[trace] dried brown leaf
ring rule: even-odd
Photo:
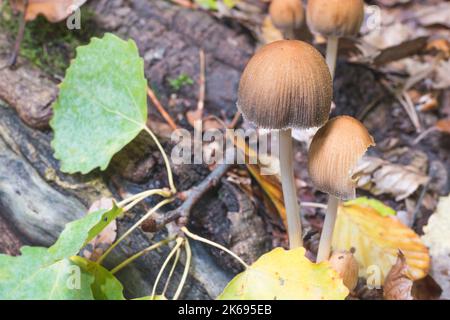
[[[384,298],[387,300],[413,300],[412,291],[413,282],[410,277],[408,273],[408,266],[405,258],[402,252],[399,250],[397,261],[388,274],[385,280],[384,287]]]
[[[395,196],[397,202],[408,197],[417,190],[419,186],[424,185],[429,181],[429,177],[425,175],[416,168],[412,166],[405,166],[391,163],[387,161],[374,157],[364,157],[360,162],[354,172],[355,175],[360,177],[358,183],[358,187],[362,188],[369,191],[375,195],[386,194],[391,194]]]

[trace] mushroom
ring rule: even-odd
[[[303,6],[300,0],[272,0],[269,8],[269,12],[273,25],[281,31],[283,32],[283,36],[287,39],[295,39],[295,30],[300,28],[304,22],[304,11]]]
[[[315,135],[311,143],[309,153],[308,168],[309,174],[313,183],[318,190],[329,194],[328,206],[319,246],[317,258],[317,263],[329,259],[333,232],[336,219],[338,206],[340,201],[354,198],[357,179],[353,175],[353,171],[357,164],[370,146],[375,146],[374,140],[362,123],[355,119],[349,116],[339,116],[328,121]]]
[[[333,78],[335,70],[338,47],[339,38],[345,36],[351,36],[356,35],[359,31],[364,18],[364,4],[363,0],[309,0],[307,6],[307,24],[312,31],[322,34],[328,38],[327,45],[326,60]]]
[[[239,88],[237,105],[245,118],[260,128],[279,130],[280,172],[287,218],[289,240],[291,249],[302,245],[301,226],[299,204],[297,200],[293,167],[293,152],[291,132],[291,128],[304,128],[319,127],[327,121],[330,110],[332,94],[332,80],[326,64],[321,54],[313,47],[307,43],[295,40],[281,40],[266,45],[259,50],[249,61],[241,77]]]

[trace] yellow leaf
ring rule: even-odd
[[[417,280],[426,276],[428,272],[430,264],[430,258],[426,247],[415,232],[394,218],[384,216],[372,207],[353,204],[350,202],[340,206],[333,237],[332,246],[334,251],[355,249],[354,255],[360,266],[359,275],[367,278],[371,272],[367,271],[376,268],[381,274],[380,284],[383,284],[384,279],[396,262],[398,251],[401,250],[406,259],[410,274],[413,280]]]
[[[343,300],[349,294],[348,289],[344,286],[343,281],[336,272],[331,267],[329,262],[323,262],[319,264],[315,264],[305,257],[305,249],[301,247],[288,251],[281,248],[277,248],[262,256],[252,265],[245,271],[236,276],[227,286],[224,291],[218,298],[220,300]]]
[[[58,22],[63,20],[72,14],[76,8],[79,8],[87,0],[29,0],[29,2],[25,17],[26,20],[29,21],[33,20],[39,15],[44,15],[48,21],[52,22]],[[24,0],[13,0],[13,5],[16,10],[24,11]]]

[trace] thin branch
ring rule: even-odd
[[[186,199],[182,205],[175,210],[169,211],[159,218],[151,218],[145,221],[142,227],[144,231],[151,232],[156,232],[162,229],[165,225],[178,219],[183,218],[182,224],[185,224],[190,214],[190,212],[193,207],[208,190],[217,185],[223,175],[233,166],[229,164],[220,164],[198,185],[183,193],[186,194]]]
[[[170,115],[165,109],[162,105],[152,89],[148,85],[147,89],[147,93],[150,99],[156,108],[170,127],[174,130],[178,129],[178,127],[173,119]]]
[[[25,0],[23,1],[24,9],[20,16],[20,23],[12,53],[8,62],[5,66],[1,67],[0,69],[8,68],[13,66],[16,64],[18,56],[19,56],[21,44],[23,40],[25,30],[26,22],[26,12],[27,14],[29,0]]]

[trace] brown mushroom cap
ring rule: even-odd
[[[342,199],[355,198],[355,193],[356,181],[353,177],[353,171],[359,161],[369,147],[375,145],[374,140],[362,123],[352,117],[346,116],[340,116],[330,120],[317,132],[312,141],[309,152],[308,170],[313,183],[317,189]]]
[[[279,29],[283,30],[290,29],[297,29],[301,27],[304,21],[304,10],[302,4],[300,0],[272,0],[269,8],[269,12],[273,25]]]
[[[247,120],[262,128],[273,129],[300,128],[308,128],[320,126],[328,120],[331,105],[332,93],[332,82],[329,70],[322,56],[315,48],[308,44],[297,40],[280,40],[264,46],[250,59],[243,73],[240,81],[237,106]]]
[[[363,0],[309,0],[307,7],[307,22],[309,27],[312,31],[317,32],[325,36],[339,36],[337,37],[356,35],[359,31],[364,18],[364,4]]]

